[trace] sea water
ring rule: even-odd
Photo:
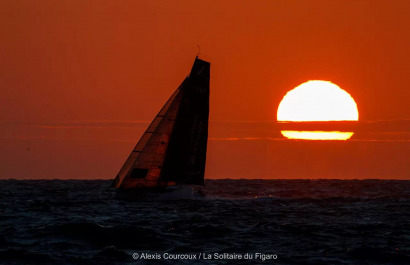
[[[0,180],[0,263],[5,264],[318,264],[410,264],[410,181],[386,180],[226,180],[206,180],[204,187],[184,187],[183,191],[176,189],[167,194],[151,195],[135,200],[121,198],[110,188],[111,180]]]

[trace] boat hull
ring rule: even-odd
[[[171,200],[189,200],[200,199],[204,197],[202,190],[203,186],[201,185],[173,185],[175,186],[170,186],[151,188],[145,188],[123,189],[116,189],[116,198],[124,200],[154,201]]]

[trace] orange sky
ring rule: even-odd
[[[0,1],[0,178],[113,178],[149,122],[188,73],[200,44],[200,57],[211,62],[210,135],[206,178],[295,178],[299,177],[346,178],[410,178],[410,125],[405,120],[410,118],[408,78],[410,73],[410,15],[410,1],[360,1],[297,0],[239,1],[151,1],[52,0],[24,1]],[[390,131],[378,131],[382,126],[356,133],[351,140],[344,142],[312,142],[283,140],[276,125],[272,124],[278,104],[287,91],[308,80],[330,80],[350,93],[357,103],[361,122],[389,120]]]

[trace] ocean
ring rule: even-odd
[[[219,180],[206,180],[204,187],[179,188],[164,194],[151,194],[135,199],[119,196],[110,188],[111,180],[0,180],[0,264],[7,264],[290,264],[336,265],[341,264],[410,264],[410,180],[240,180],[223,179]]]

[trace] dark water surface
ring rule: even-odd
[[[5,264],[311,264],[410,264],[410,181],[368,180],[207,180],[201,197],[191,195],[188,188],[158,195],[150,195],[138,200],[130,201],[117,197],[115,192],[108,188],[112,181],[100,180],[0,180],[0,263]],[[226,254],[254,255],[252,260],[236,259],[203,260],[198,258],[199,252],[203,255]],[[185,260],[164,260],[163,253],[197,254],[197,259]],[[158,260],[132,259],[133,253],[156,253],[162,258]],[[278,259],[263,261],[255,258],[255,253],[276,254]]]

